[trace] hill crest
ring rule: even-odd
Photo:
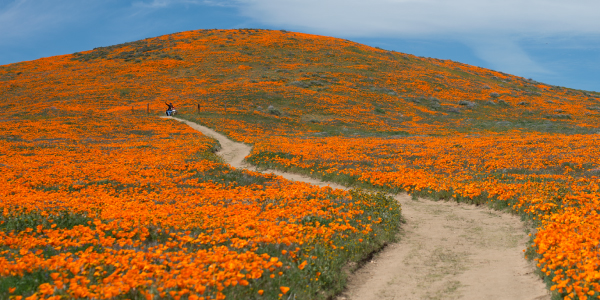
[[[199,30],[178,33],[71,54],[0,66],[0,96],[4,110],[13,114],[42,113],[51,106],[64,111],[86,111],[97,106],[109,108],[134,106],[137,110],[148,106],[155,111],[166,101],[172,101],[180,107],[215,115],[236,115],[239,120],[276,117],[283,126],[331,132],[331,124],[355,129],[355,133],[449,134],[455,132],[526,130],[549,132],[590,132],[589,127],[595,129],[600,110],[600,94],[548,85],[511,75],[451,61],[422,57],[370,47],[346,40],[286,31],[241,29],[237,30]],[[18,105],[25,101],[29,106]]]

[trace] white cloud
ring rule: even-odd
[[[25,46],[43,48],[42,41],[62,39],[71,42],[69,34],[76,32],[89,38],[90,45],[110,44],[160,34],[168,33],[174,23],[194,23],[188,19],[173,17],[172,13],[180,9],[190,12],[193,5],[199,11],[211,12],[206,6],[237,8],[245,27],[258,27],[265,26],[278,29],[287,29],[346,38],[404,38],[430,40],[443,45],[444,41],[459,42],[469,46],[475,55],[487,62],[490,67],[506,72],[522,74],[553,74],[554,65],[531,56],[518,45],[551,45],[546,47],[584,49],[600,49],[600,19],[596,15],[600,10],[600,0],[354,0],[100,0],[0,0],[0,49],[25,49]],[[217,20],[205,17],[206,21],[202,26]],[[169,9],[169,14],[161,14]]]
[[[495,69],[517,74],[550,74],[554,72],[542,66],[528,55],[518,44],[523,39],[539,38],[592,37],[600,36],[600,1],[595,0],[447,0],[255,0],[232,0],[237,3],[241,13],[259,23],[284,29],[299,30],[341,37],[413,38],[454,40],[468,45],[479,58],[485,61]]]
[[[600,1],[594,0],[454,0],[334,0],[236,0],[243,14],[265,24],[277,26],[290,26],[340,34],[346,36],[379,36],[400,35],[404,36],[476,33],[487,31],[494,33],[557,33],[600,33],[600,22],[597,13],[600,9]]]

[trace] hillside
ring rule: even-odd
[[[235,261],[254,265],[256,272],[228,287],[237,274],[224,275],[223,282],[203,282],[211,296],[248,295],[242,287],[249,284],[253,297],[263,293],[274,296],[288,291],[264,278],[277,267],[292,267],[302,279],[300,244],[321,245],[301,253],[307,257],[327,252],[340,269],[344,259],[357,259],[393,239],[400,208],[389,214],[375,204],[392,205],[380,196],[362,195],[362,214],[351,207],[351,194],[300,186],[263,175],[231,171],[209,152],[217,146],[177,124],[155,118],[166,109],[165,102],[173,102],[182,118],[204,124],[237,140],[255,145],[247,160],[256,165],[303,173],[348,185],[408,192],[413,195],[486,205],[520,214],[535,227],[527,257],[538,261],[539,271],[556,295],[597,298],[600,292],[598,195],[600,94],[548,85],[524,78],[445,60],[425,58],[371,47],[336,38],[281,31],[242,29],[238,30],[203,30],[184,32],[71,54],[0,66],[0,123],[3,143],[0,153],[5,156],[0,181],[10,186],[3,191],[2,248],[6,257],[0,264],[13,271],[15,262],[32,255],[27,262],[32,267],[35,256],[61,256],[66,252],[10,254],[21,246],[7,242],[17,234],[35,234],[34,226],[52,229],[52,214],[66,215],[62,230],[89,225],[90,235],[122,229],[112,235],[138,248],[149,235],[166,245],[171,243],[159,228],[170,227],[184,254],[198,248],[214,254],[226,250],[189,244],[190,229],[194,238],[206,242],[216,228],[235,228],[226,207],[246,203],[243,195],[257,195],[251,205],[273,209],[263,227],[248,223],[247,232],[220,235],[215,245],[246,256]],[[223,223],[209,223],[200,217],[187,225],[188,207],[160,198],[167,192],[176,194],[178,200],[196,203],[219,216]],[[313,280],[305,292],[326,297],[340,289],[340,278]],[[285,232],[291,226],[305,226],[310,238],[290,234],[286,240],[265,241],[258,238],[267,231]],[[6,290],[26,272],[21,269],[12,273],[1,273],[0,288]],[[360,256],[349,258],[333,250],[336,242],[358,249]],[[302,201],[322,200],[323,206],[311,212]],[[87,242],[73,242],[71,253],[87,249]],[[32,283],[15,291],[30,294],[39,287]],[[136,255],[111,248],[117,256],[131,260]],[[177,255],[174,269],[182,268],[187,254]],[[173,286],[140,292],[159,295]],[[165,249],[152,244],[157,262]],[[60,273],[55,285],[77,274]],[[337,220],[332,211],[347,213],[347,221]],[[144,210],[150,197],[156,206],[152,212]],[[313,279],[325,272],[309,267]],[[303,213],[291,216],[288,204]],[[40,278],[59,273],[40,270]],[[139,285],[146,278],[140,275],[131,280]],[[365,230],[359,235],[347,234],[346,230]],[[277,255],[286,265],[267,259]],[[141,222],[145,229],[133,229],[134,222]],[[292,196],[285,194],[291,187],[299,191]],[[130,213],[118,215],[124,205]],[[333,222],[335,230],[322,231]]]
[[[95,107],[112,109],[118,106],[146,110],[148,102],[153,112],[162,109],[164,101],[170,101],[192,113],[200,105],[201,116],[218,119],[226,118],[252,124],[254,128],[278,132],[334,131],[338,134],[450,134],[455,132],[520,130],[546,132],[594,132],[600,112],[600,94],[550,86],[515,76],[454,62],[420,57],[378,49],[335,38],[288,32],[256,30],[200,30],[169,35],[67,55],[2,66],[0,76],[2,107],[14,116],[22,113],[39,112],[52,106],[65,113],[80,113]],[[350,133],[338,132],[343,126]]]

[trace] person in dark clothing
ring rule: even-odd
[[[171,101],[171,103],[166,103],[165,101],[165,103],[168,107],[166,113],[167,116],[171,116],[173,111],[176,109],[174,107]]]

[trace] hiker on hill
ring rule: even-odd
[[[175,110],[175,108],[173,104],[172,105],[172,101],[171,103],[166,103],[165,101],[165,103],[168,107],[166,111],[166,115],[169,116],[171,116],[173,111]]]

